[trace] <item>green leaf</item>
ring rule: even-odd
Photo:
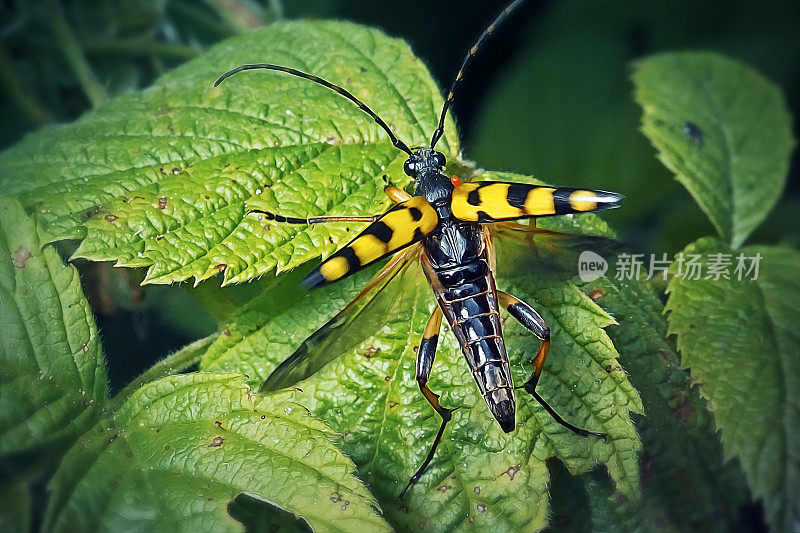
[[[105,365],[97,331],[89,305],[83,295],[77,271],[73,266],[65,266],[57,252],[49,246],[42,249],[35,222],[26,216],[21,205],[13,199],[0,198],[0,456],[68,438],[83,431],[87,425],[92,423],[105,402],[107,393]]]
[[[385,132],[372,119],[340,95],[314,83],[279,72],[243,72],[214,89],[213,82],[222,73],[243,63],[268,62],[297,67],[344,86],[377,112],[410,147],[426,143],[436,125],[442,98],[426,69],[402,40],[388,38],[377,30],[343,22],[303,21],[279,23],[223,41],[204,55],[163,76],[151,89],[118,97],[70,125],[41,130],[0,156],[0,170],[6,190],[40,215],[51,238],[82,238],[75,257],[114,261],[123,266],[149,267],[146,283],[169,283],[193,277],[199,281],[224,271],[224,282],[244,281],[270,271],[288,269],[321,254],[333,253],[338,243],[349,240],[356,227],[264,225],[246,211],[250,205],[293,216],[372,214],[385,210],[390,202],[382,191],[385,175],[401,188],[410,182],[401,169],[405,154],[391,145]],[[446,137],[439,146],[447,155],[458,153],[453,124],[448,120]]]
[[[331,442],[332,432],[284,393],[260,398],[254,396],[239,375],[193,374],[168,377],[145,385],[133,395],[114,414],[101,421],[71,449],[51,482],[51,497],[44,527],[45,531],[240,531],[244,529],[226,512],[231,499],[244,492],[305,518],[316,531],[388,531],[388,525],[375,513],[376,503],[353,473],[354,465]]]
[[[539,390],[555,409],[578,425],[609,433],[609,442],[576,436],[555,422],[543,408],[522,393],[518,394],[517,431],[505,435],[490,414],[472,378],[454,337],[448,332],[441,337],[430,384],[446,407],[458,407],[429,470],[401,503],[398,494],[428,452],[441,421],[421,394],[414,378],[415,351],[435,301],[421,271],[412,267],[401,281],[404,291],[375,329],[365,324],[362,343],[300,384],[292,397],[343,434],[342,448],[353,459],[379,501],[391,524],[399,530],[473,528],[501,531],[534,530],[545,526],[548,514],[548,457],[558,457],[574,473],[586,472],[599,463],[605,464],[620,489],[634,498],[638,489],[637,454],[640,444],[629,413],[641,411],[641,401],[623,372],[607,373],[604,367],[616,364],[616,351],[602,328],[614,321],[572,284],[499,279],[500,287],[513,286],[514,293],[538,308],[553,330],[553,341]],[[206,371],[243,371],[256,386],[309,335],[355,296],[374,272],[374,268],[297,298],[275,301],[267,293],[242,309],[210,348],[200,367]],[[519,326],[508,320],[506,334],[515,382],[522,383],[531,371],[529,363],[541,344]],[[485,179],[509,177],[483,173]]]
[[[728,279],[692,279],[688,276],[675,275],[669,285],[669,333],[676,335],[684,366],[690,368],[692,377],[700,383],[702,393],[708,398],[720,431],[726,455],[738,457],[754,495],[764,500],[767,518],[775,531],[796,531],[800,526],[800,501],[796,496],[800,490],[800,381],[800,335],[797,327],[800,322],[800,280],[797,275],[800,265],[800,252],[786,248],[759,246],[747,247],[736,253],[716,239],[704,238],[683,250],[683,258],[699,254],[707,265],[719,254],[733,258]],[[752,281],[753,273],[743,275],[740,281],[735,270],[739,253],[745,258],[761,258],[756,280]]]
[[[620,354],[620,363],[641,395],[647,417],[634,417],[644,445],[642,457],[642,497],[640,501],[620,500],[609,485],[597,476],[582,479],[587,502],[584,508],[569,508],[565,516],[588,515],[593,531],[686,531],[690,530],[725,531],[736,529],[740,521],[739,506],[747,501],[747,489],[738,465],[725,462],[714,421],[696,387],[692,387],[688,374],[680,368],[676,352],[666,340],[667,325],[661,300],[646,284],[639,281],[603,278],[584,285],[583,290],[620,323],[606,328]]]
[[[791,118],[780,89],[748,66],[712,53],[689,52],[658,55],[636,62],[633,80],[636,86],[635,97],[644,110],[642,130],[658,150],[660,160],[676,175],[676,179],[686,187],[715,226],[720,236],[735,249],[741,245],[775,205],[783,190],[794,141],[791,131]]]

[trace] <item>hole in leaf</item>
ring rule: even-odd
[[[241,494],[228,504],[228,512],[230,516],[245,526],[246,531],[275,531],[312,532],[311,528],[306,521],[269,503],[247,494]]]

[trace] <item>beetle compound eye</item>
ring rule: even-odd
[[[434,155],[434,161],[437,167],[442,168],[444,167],[446,163],[446,159],[444,155],[440,152],[436,152]]]
[[[409,176],[413,176],[416,171],[416,165],[413,161],[409,160],[407,160],[404,164],[404,170],[405,174]]]

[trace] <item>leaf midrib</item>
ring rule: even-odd
[[[253,148],[242,151],[227,152],[207,157],[194,157],[186,159],[172,159],[151,164],[121,168],[112,168],[108,172],[77,175],[60,180],[56,183],[52,183],[25,190],[21,190],[19,194],[25,196],[32,196],[43,191],[52,191],[54,185],[66,187],[72,184],[81,184],[89,180],[101,179],[119,173],[141,170],[153,169],[163,166],[182,164],[188,165],[199,162],[210,162],[221,159],[238,158],[251,155],[255,152],[266,153],[288,149],[319,147],[323,148],[322,152],[326,149],[333,147],[362,145],[366,148],[373,146],[392,146],[391,143],[377,143],[369,142],[363,139],[357,139],[352,142],[345,142],[343,138],[341,143],[332,144],[321,140],[302,143],[281,144],[280,146],[266,146],[262,148]],[[58,220],[77,216],[98,207],[108,207],[109,202],[97,203],[92,207],[79,212],[74,212],[57,216]],[[167,177],[166,180],[154,180],[145,185],[129,190],[128,193],[136,192],[142,188],[167,181],[172,178]],[[76,161],[63,161],[59,162],[44,162],[44,164],[59,165],[75,165]],[[111,201],[119,200],[121,196],[114,196]],[[105,191],[105,186],[103,186],[102,194],[112,195]],[[190,136],[185,139],[192,139]],[[19,166],[28,166],[20,164]]]
[[[734,186],[733,175],[733,165],[732,158],[733,148],[732,135],[725,119],[725,115],[713,97],[711,92],[707,89],[707,85],[698,78],[696,72],[691,68],[686,68],[685,71],[700,94],[702,94],[712,112],[710,116],[713,116],[718,128],[722,134],[723,140],[724,157],[725,167],[723,171],[723,180],[731,204],[731,209],[730,216],[727,221],[728,237],[730,243],[734,242],[734,217],[738,215],[738,200],[737,187]]]
[[[217,216],[222,209],[228,209],[247,204],[247,200],[225,202],[224,206],[203,214],[199,217],[184,222],[173,217],[171,219],[177,221],[178,225],[165,232],[162,236],[172,235],[193,225],[199,224],[208,219]],[[177,272],[187,268],[207,258],[211,251],[225,242],[224,238],[213,242],[202,255],[195,258],[185,264],[178,265],[173,268],[159,272],[157,276],[148,280],[151,281],[164,279]],[[293,169],[292,172],[298,172],[316,161],[325,151],[339,146],[324,143],[311,143],[311,145],[320,144],[322,148],[319,152]],[[287,236],[281,241],[274,243],[273,247],[269,254],[271,254],[294,241],[297,236],[303,233],[309,233],[312,228],[298,229],[291,236]],[[147,251],[148,238],[130,242],[125,245],[133,254],[138,246],[143,253]],[[337,207],[345,204],[348,197],[344,196],[340,202],[334,203],[327,208],[327,213]],[[238,230],[246,217],[242,217],[238,224],[232,226],[228,236]],[[148,256],[144,256],[150,265],[156,264],[154,260]],[[394,159],[387,161],[386,166],[390,165],[398,156]],[[176,241],[181,242],[179,236]]]
[[[788,450],[789,437],[786,432],[788,411],[786,407],[787,389],[786,377],[780,380],[780,376],[785,376],[785,365],[778,341],[777,328],[775,321],[766,304],[767,299],[760,282],[756,280],[755,285],[759,299],[758,306],[763,310],[765,319],[770,326],[767,330],[773,345],[775,346],[779,356],[775,358],[779,373],[778,387],[779,403],[781,407],[781,418],[782,422],[778,431],[780,435],[780,446]],[[788,499],[780,494],[776,495],[768,491],[759,477],[759,471],[750,473],[754,480],[761,481],[760,485],[752,488],[757,495],[769,495],[777,500],[784,513],[791,512]],[[696,326],[695,331],[703,330],[702,325],[707,323],[711,316],[701,315],[693,317]],[[744,440],[737,437],[737,445],[739,449],[734,455],[744,456],[748,448],[743,445]],[[786,469],[779,469],[778,475],[781,481],[779,486],[785,489],[787,485],[786,480],[787,474]],[[760,458],[766,450],[762,447],[752,446],[751,450]],[[732,418],[729,423],[733,422],[735,428],[740,425]],[[734,434],[739,433],[732,428],[728,430]],[[678,334],[678,331],[669,331],[668,334]],[[684,367],[693,366],[690,361]],[[685,349],[680,349],[683,358]],[[674,312],[677,308],[673,307],[669,311]],[[725,431],[723,427],[723,443],[725,442],[724,435]],[[758,459],[754,464],[761,463]],[[687,306],[683,302],[680,306]],[[735,286],[731,289],[735,292]],[[765,440],[768,435],[764,435]]]
[[[368,56],[361,50],[357,48],[340,34],[328,27],[324,29],[330,34],[334,35],[347,47],[352,50],[365,59],[365,61],[374,66],[377,72],[380,72],[386,81],[386,85],[390,87],[399,100],[403,104],[406,111],[411,118],[413,124],[424,138],[425,133],[422,129],[419,120],[403,95],[399,93],[396,86],[390,81],[387,73],[382,69]]]
[[[788,412],[786,400],[787,396],[787,374],[784,372],[785,364],[783,360],[784,354],[778,341],[777,326],[775,320],[770,312],[770,306],[766,305],[767,298],[761,285],[756,279],[756,284],[760,299],[760,304],[764,310],[764,313],[769,325],[769,331],[779,356],[775,358],[778,369],[778,375],[783,378],[779,380],[779,404],[782,408],[781,418],[783,422],[780,426],[781,442],[781,446],[784,450],[784,453],[788,453],[790,440],[786,430],[788,426]],[[777,499],[784,510],[784,514],[792,512],[789,497],[786,492],[780,493]],[[787,472],[788,468],[780,468],[778,474],[781,481],[779,486],[784,489],[788,488],[787,477]],[[758,449],[760,457],[764,455],[765,450],[763,446]],[[790,520],[784,515],[784,526],[789,526]],[[762,484],[761,490],[767,493]]]
[[[243,441],[249,443],[257,448],[264,448],[274,454],[282,457],[291,463],[301,465],[313,477],[319,477],[326,480],[335,486],[341,486],[340,482],[318,468],[299,458],[286,453],[282,448],[269,446],[242,433],[231,429],[225,429]],[[129,451],[134,455],[143,479],[150,485],[147,473],[156,469],[148,463],[144,463],[134,449],[129,444],[124,428],[118,432]],[[269,411],[258,411],[274,420],[288,422],[301,432],[305,430],[319,433],[319,431],[309,427],[298,420],[281,416]],[[244,409],[233,409],[225,413],[225,417],[240,416],[245,420],[252,415],[252,411]],[[227,486],[233,491],[240,493],[245,492],[245,488],[240,487],[225,480],[214,480],[218,484]],[[328,516],[316,515],[317,519],[323,523],[327,523],[331,528],[347,533],[347,531],[333,525]],[[177,423],[186,422],[210,423],[211,419],[201,419],[176,420]],[[360,497],[356,490],[352,487],[345,485],[346,489],[356,497]],[[315,515],[295,509],[302,517],[311,517]],[[209,478],[205,475],[190,472],[191,477]],[[167,473],[174,473],[177,471],[164,468],[157,469]],[[289,508],[272,501],[268,500],[280,508],[289,510]],[[177,473],[185,473],[178,469]],[[136,421],[132,418],[130,423]]]

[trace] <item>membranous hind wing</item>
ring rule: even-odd
[[[337,280],[349,275],[374,262],[419,241],[438,225],[438,216],[434,208],[420,195],[394,206],[344,247],[335,253],[307,276],[302,283],[306,289],[311,289]]]
[[[610,235],[610,231],[603,235],[574,233],[579,227],[571,228],[566,232],[513,222],[500,222],[493,224],[486,224],[483,230],[488,232],[497,255],[497,273],[504,278],[513,278],[518,277],[544,279],[569,279],[580,274],[580,262],[587,251],[592,259],[605,261],[612,276],[614,266],[619,255],[626,252],[626,245]],[[558,224],[558,226],[568,226],[568,224]]]
[[[260,391],[270,391],[292,386],[315,373],[330,362],[354,348],[372,333],[380,330],[392,314],[394,305],[402,301],[402,292],[408,289],[408,284],[424,278],[417,273],[421,251],[420,246],[414,246],[397,254],[345,308],[303,342],[292,355],[279,365],[262,386]]]
[[[454,217],[465,221],[487,223],[498,221],[506,221],[545,216],[587,212],[618,207],[622,199],[619,194],[605,191],[558,187],[541,186],[521,183],[499,182],[465,182],[455,187],[452,196],[451,207]]]

